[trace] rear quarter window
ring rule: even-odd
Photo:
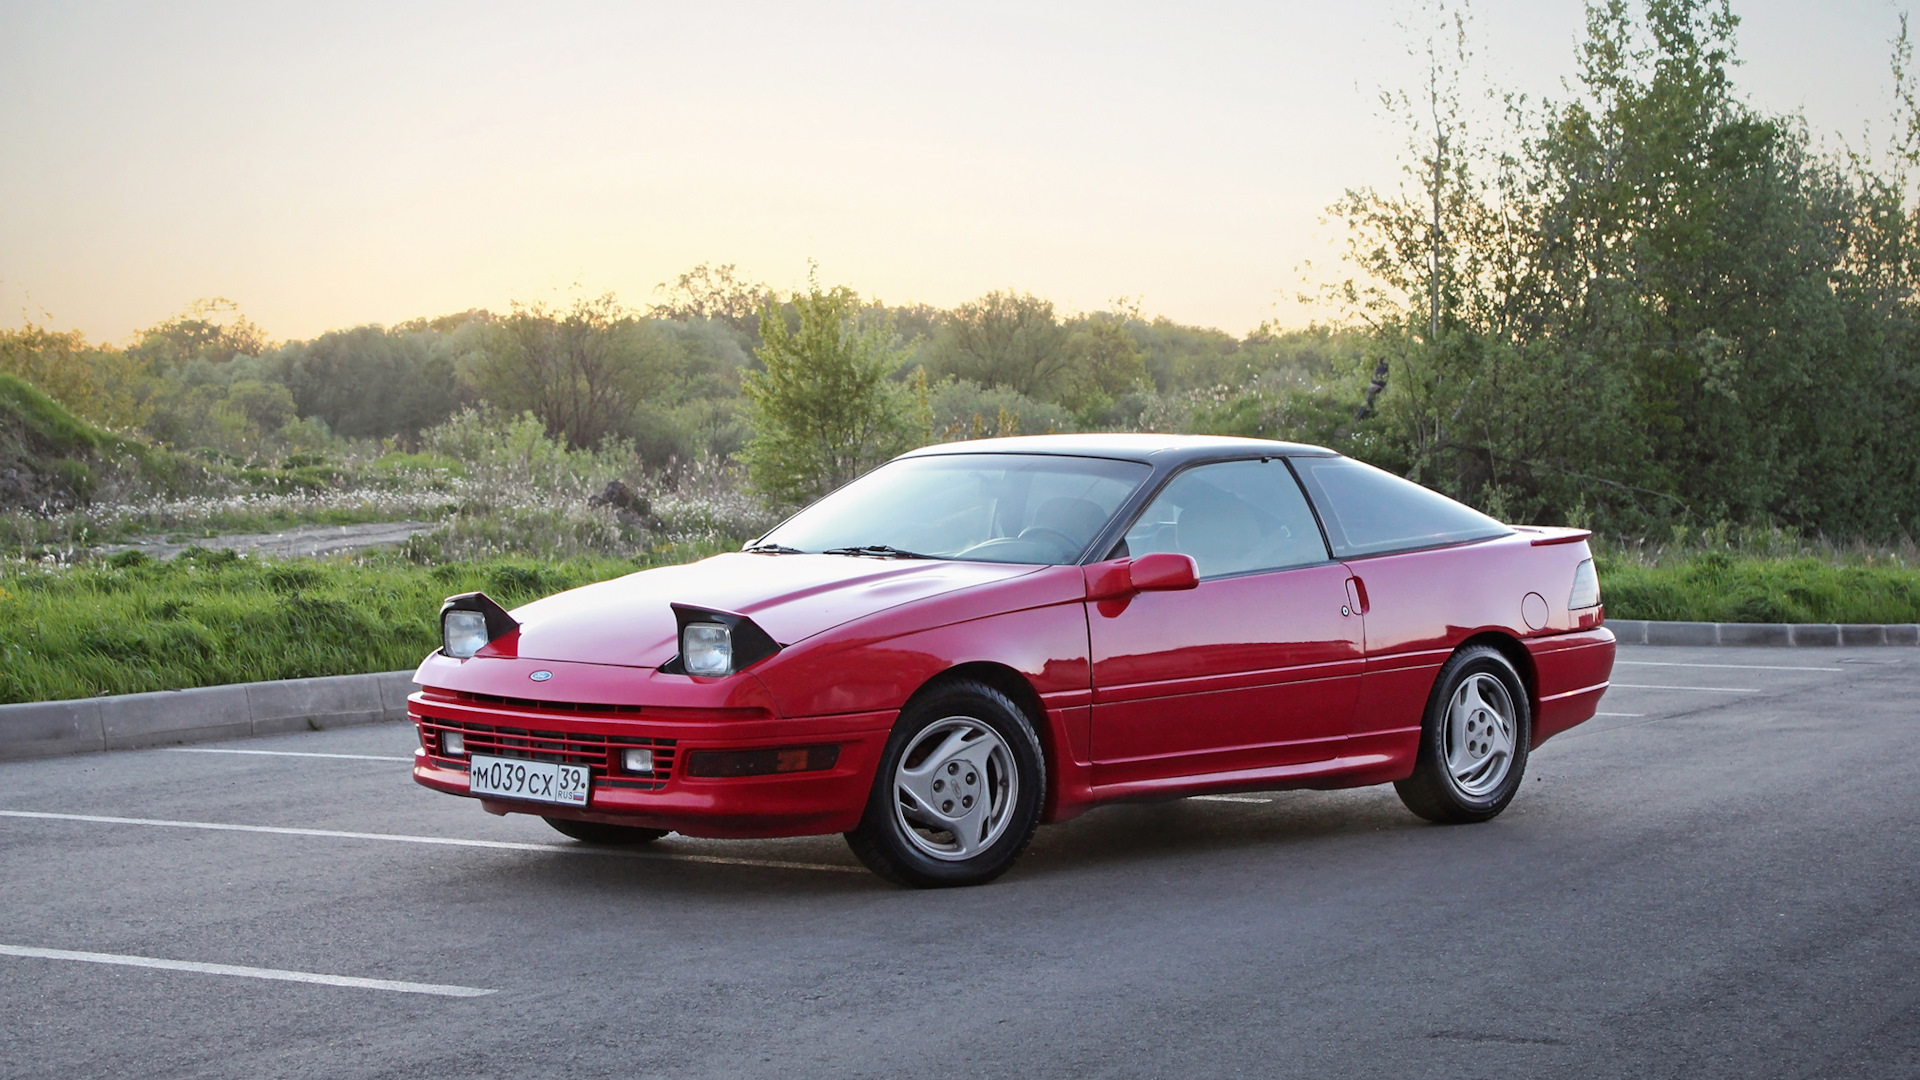
[[[1507,535],[1512,531],[1494,519],[1426,487],[1349,458],[1293,458],[1293,464],[1322,517],[1335,558],[1342,558],[1430,547]]]

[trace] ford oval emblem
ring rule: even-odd
[[[532,681],[539,682],[544,682],[549,680],[553,677],[553,673],[549,670],[538,670],[531,673],[529,677]]]

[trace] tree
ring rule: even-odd
[[[890,378],[909,354],[885,314],[864,310],[857,295],[843,286],[825,290],[812,280],[807,291],[788,300],[797,325],[790,325],[773,295],[760,312],[761,347],[756,352],[765,370],[745,374],[742,384],[753,434],[743,453],[753,486],[779,503],[801,504],[834,489],[925,438],[925,405],[914,400],[914,390]]]
[[[195,360],[218,364],[229,362],[237,356],[258,356],[269,346],[265,333],[241,314],[236,302],[216,297],[195,301],[184,313],[143,332],[129,352],[162,375]]]
[[[1075,320],[1066,347],[1072,366],[1072,383],[1065,395],[1066,403],[1078,410],[1105,408],[1116,398],[1148,381],[1145,354],[1124,322],[1114,317],[1089,316]]]
[[[1468,139],[1457,19],[1448,50],[1428,49],[1421,109],[1406,109],[1416,143],[1400,192],[1352,191],[1341,204],[1362,276],[1345,289],[1351,308],[1372,330],[1367,352],[1379,375],[1352,436],[1379,463],[1520,520],[1565,520],[1577,513],[1612,529],[1642,533],[1691,518],[1886,535],[1920,524],[1920,382],[1915,245],[1920,233],[1901,175],[1877,176],[1860,156],[1820,154],[1801,120],[1761,115],[1733,90],[1735,17],[1726,0],[1647,0],[1639,14],[1624,0],[1594,0],[1572,99],[1529,110],[1505,98],[1514,131],[1501,142]]]
[[[79,417],[109,428],[125,430],[139,426],[151,411],[147,400],[152,384],[147,365],[124,352],[90,345],[79,331],[57,332],[30,323],[16,330],[0,331],[0,371],[17,375],[51,397]]]
[[[319,417],[334,434],[350,438],[383,438],[399,435],[412,436],[447,419],[463,402],[462,389],[439,333],[423,328],[411,332],[385,331],[374,325],[329,332],[310,342],[284,347],[277,355],[287,385],[302,417]]]
[[[581,449],[623,432],[631,422],[636,406],[664,385],[674,364],[672,341],[653,333],[610,294],[592,300],[580,299],[568,310],[558,312],[541,304],[514,305],[512,314],[499,321],[471,373],[477,388],[488,401],[509,414],[529,411],[546,423],[549,433]]]
[[[664,301],[648,309],[648,317],[681,321],[707,319],[722,321],[748,335],[756,333],[760,308],[771,293],[766,284],[741,278],[734,263],[716,267],[703,263],[680,275],[672,284],[661,282],[655,291],[665,294]]]
[[[997,291],[958,306],[943,319],[930,349],[930,364],[936,375],[949,375],[990,387],[1005,387],[1031,398],[1053,400],[1071,381],[1073,359],[1067,348],[1068,332],[1058,320],[1052,303],[1029,294]]]

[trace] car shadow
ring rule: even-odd
[[[1038,883],[1061,873],[1145,865],[1207,854],[1298,851],[1337,841],[1433,828],[1404,809],[1389,787],[1327,792],[1291,791],[1234,795],[1234,801],[1187,799],[1103,806],[1065,823],[1043,826],[1007,879]],[[583,899],[619,907],[630,901],[715,901],[777,896],[789,901],[903,891],[859,867],[835,838],[731,842],[671,838],[633,852],[591,847],[522,854],[488,866],[478,861],[456,871],[448,885],[506,899],[502,891],[566,903]]]
[[[1016,872],[1028,876],[1059,870],[1130,864],[1198,854],[1288,849],[1374,834],[1410,832],[1433,828],[1403,808],[1390,787],[1332,791],[1284,791],[1233,795],[1232,800],[1187,799],[1102,806],[1068,822],[1041,828]]]

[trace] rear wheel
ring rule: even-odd
[[[889,738],[862,823],[845,837],[853,851],[869,868],[891,881],[923,888],[983,884],[1005,872],[1033,836],[1044,800],[1045,769],[1040,743],[1023,711],[1001,692],[978,682],[961,681],[940,688],[906,710]]]
[[[544,817],[545,821],[557,831],[573,839],[586,843],[615,846],[637,846],[651,843],[667,835],[667,831],[640,827],[615,825],[598,822],[552,817]]]
[[[1483,822],[1496,816],[1510,803],[1523,778],[1530,738],[1530,709],[1524,686],[1510,661],[1498,650],[1488,646],[1474,646],[1458,652],[1442,667],[1425,717],[1414,775],[1395,783],[1397,793],[1411,811],[1427,820],[1443,824]]]

